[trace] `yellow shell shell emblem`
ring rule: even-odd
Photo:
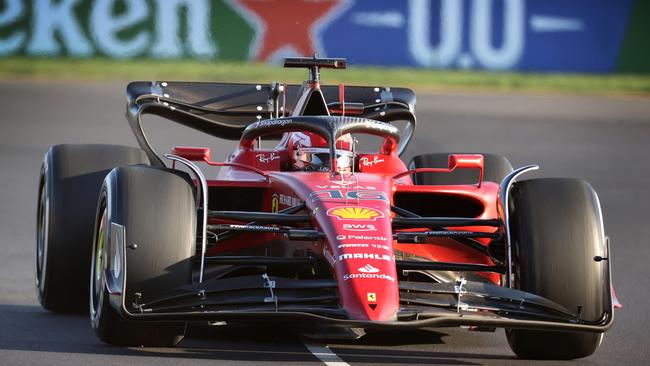
[[[381,211],[372,208],[362,207],[336,207],[329,210],[326,215],[336,217],[340,220],[369,220],[373,221],[377,218],[385,217]]]

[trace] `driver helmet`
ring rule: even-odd
[[[330,150],[327,141],[323,138],[315,134],[308,132],[292,132],[289,137],[288,148],[290,155],[293,169],[299,171],[330,171]],[[336,163],[337,171],[342,172],[350,172],[354,163],[354,155],[352,151],[353,140],[351,134],[345,134],[336,140]]]

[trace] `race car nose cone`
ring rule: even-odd
[[[349,176],[311,183],[309,196],[306,201],[311,207],[315,219],[326,238],[322,255],[331,266],[337,282],[341,305],[348,314],[349,318],[354,320],[387,321],[395,320],[396,314],[399,307],[399,293],[393,248],[392,227],[392,212],[390,206],[389,193],[392,189],[392,183],[375,175],[359,173],[352,178]]]
[[[338,284],[342,304],[352,319],[386,321],[394,320],[399,304],[399,296],[392,238],[390,212],[387,204],[380,202],[380,204],[354,205],[342,205],[326,204],[326,214],[329,219],[328,247],[326,257],[331,257]]]
[[[342,264],[337,267],[337,275],[339,282],[339,289],[344,307],[351,319],[360,320],[389,321],[395,320],[399,302],[397,281],[393,264],[384,266],[379,265],[375,266],[369,263],[377,261],[359,259],[361,260],[350,261],[350,264]],[[391,256],[387,256],[386,261],[392,261]],[[343,281],[343,287],[340,286]]]

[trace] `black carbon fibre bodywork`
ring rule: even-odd
[[[303,89],[303,85],[256,84],[184,82],[136,81],[127,85],[127,119],[141,148],[146,152],[153,165],[163,166],[162,160],[150,145],[142,128],[140,117],[145,114],[157,115],[216,137],[231,140],[239,140],[246,127],[262,119],[286,116],[291,114]],[[414,112],[416,100],[415,93],[411,89],[356,86],[345,86],[345,95],[347,99],[363,104],[363,113],[354,116],[382,122],[407,121],[409,125],[403,130],[399,151],[403,151],[411,137],[416,124]],[[339,86],[321,85],[320,90],[327,105],[333,110],[340,107],[339,96]]]

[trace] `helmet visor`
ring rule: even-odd
[[[297,154],[296,159],[302,161],[306,166],[319,167],[330,169],[330,156],[329,149],[325,148],[301,148],[296,152]],[[336,161],[337,169],[342,170],[348,169],[352,167],[353,159],[353,154],[349,151],[337,149],[336,152]]]

